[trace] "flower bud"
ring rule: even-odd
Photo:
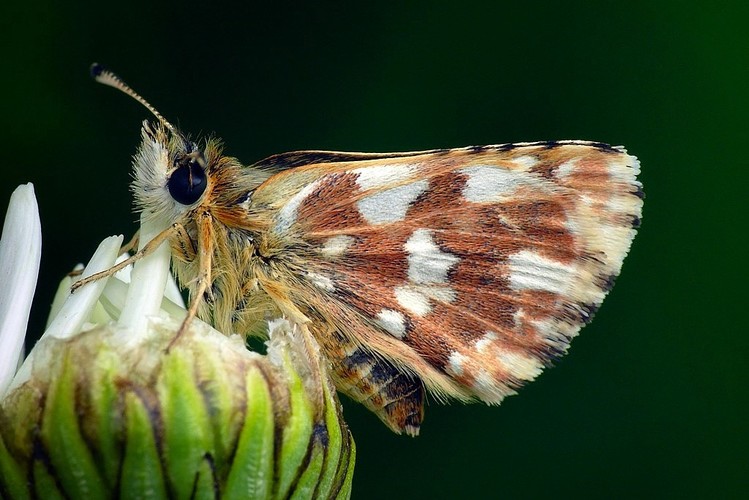
[[[146,315],[144,321],[121,317],[141,310],[121,303],[133,300],[124,288],[138,286],[135,271],[130,286],[112,276],[108,285],[93,282],[54,307],[59,311],[0,401],[0,498],[146,498],[287,498],[349,498],[355,457],[355,445],[341,414],[341,408],[315,342],[307,330],[283,320],[270,321],[266,356],[248,350],[241,336],[227,336],[194,318],[175,341],[184,311],[163,297],[163,284],[156,315]],[[82,292],[98,285],[93,300]],[[140,281],[155,273],[141,273]]]

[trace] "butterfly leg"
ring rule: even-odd
[[[211,272],[213,249],[213,234],[212,217],[210,212],[203,212],[197,216],[198,236],[198,245],[199,271],[195,283],[196,283],[190,298],[190,304],[185,318],[176,334],[167,347],[167,353],[179,339],[186,330],[190,322],[197,314],[198,309],[204,299],[206,294],[210,294],[210,284],[212,283]],[[188,249],[192,248],[192,243],[186,231],[182,228],[183,233],[177,233],[179,246],[189,253]],[[188,242],[180,241],[186,238]]]
[[[139,231],[136,232],[129,242],[120,247],[119,255],[133,251],[137,248],[139,240]],[[79,269],[75,269],[70,272],[66,275],[72,278],[79,276],[83,273],[84,269],[82,267]],[[77,285],[75,289],[79,288]]]
[[[175,223],[164,230],[157,235],[132,256],[113,266],[106,270],[96,273],[77,281],[71,285],[71,291],[74,292],[81,287],[85,285],[113,275],[133,263],[150,254],[154,251],[162,244],[180,231],[180,227],[184,230],[180,224]]]

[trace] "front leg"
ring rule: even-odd
[[[154,252],[159,246],[172,237],[186,231],[180,223],[175,223],[161,232],[143,246],[143,248],[128,258],[104,271],[93,274],[90,276],[77,281],[71,285],[71,292],[74,292],[81,287],[85,285],[113,275],[133,263]]]
[[[214,236],[213,232],[212,215],[208,212],[203,212],[197,216],[198,236],[198,248],[197,257],[199,260],[199,270],[198,275],[195,280],[195,287],[190,298],[190,305],[187,311],[187,315],[174,338],[172,340],[167,348],[168,352],[186,329],[193,317],[197,316],[197,311],[206,294],[210,294],[210,286],[212,283],[212,273],[213,240]],[[186,238],[188,245],[179,244],[180,246],[192,248],[192,242],[183,227],[183,233],[177,238]],[[196,256],[193,252],[189,261],[193,261]]]
[[[140,230],[137,230],[134,235],[127,243],[120,247],[118,255],[120,255],[136,251],[139,242]],[[67,276],[73,278],[82,275],[84,269],[82,266],[80,269],[76,268],[68,273]],[[77,285],[73,290],[80,288]]]

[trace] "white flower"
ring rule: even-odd
[[[40,244],[39,219],[30,184],[14,192],[0,250],[2,279],[12,287],[0,290],[2,371],[0,402],[0,491],[12,498],[44,497],[105,498],[117,496],[212,497],[218,492],[228,498],[315,497],[349,497],[356,450],[314,339],[284,319],[269,323],[268,356],[248,351],[241,336],[226,336],[195,318],[173,346],[174,336],[186,313],[178,290],[169,272],[170,250],[166,244],[128,269],[70,292],[71,278],[64,279],[53,303],[51,321],[15,376],[38,270]],[[104,239],[82,273],[82,278],[113,267],[123,239],[119,236]],[[140,242],[147,242],[167,226],[146,215],[141,217]]]
[[[125,273],[122,280],[115,277],[102,279],[81,288],[75,293],[70,293],[71,278],[64,280],[58,292],[46,330],[10,383],[6,382],[7,393],[21,385],[31,377],[34,367],[37,349],[52,339],[70,339],[98,324],[105,324],[113,319],[117,319],[117,326],[132,330],[131,334],[120,336],[122,343],[131,346],[137,344],[148,331],[146,327],[148,319],[159,312],[164,301],[166,307],[179,317],[178,306],[164,298],[169,269],[169,247],[163,246],[142,260],[139,266],[132,270],[132,286],[126,285],[130,272]],[[8,322],[14,327],[8,334],[8,343],[22,343],[28,319],[28,312],[38,269],[38,256],[31,283],[30,265],[24,263],[10,263],[15,280],[25,285],[22,289],[31,288],[27,294],[26,313],[23,317],[14,318],[21,310],[20,306],[15,306]],[[122,236],[115,236],[104,239],[83,271],[82,278],[107,269],[115,264],[122,242]],[[145,242],[164,228],[152,219],[140,227]],[[23,237],[31,239],[25,219],[19,235],[14,235],[11,246],[17,249],[12,254],[22,254],[19,258],[29,258],[26,252],[17,250],[18,243]],[[2,294],[2,300],[16,300],[16,294],[10,295]],[[40,226],[35,201],[33,206],[37,227]],[[17,351],[8,350],[8,355],[18,357]],[[26,207],[23,213],[28,219],[30,208]],[[11,227],[17,227],[20,222],[11,222]],[[171,288],[176,288],[172,279]],[[33,201],[33,190],[30,194]]]

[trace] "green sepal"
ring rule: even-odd
[[[51,382],[47,395],[42,421],[40,437],[48,453],[58,479],[67,495],[73,498],[103,499],[108,497],[107,490],[94,458],[78,424],[77,391],[78,365],[71,358],[70,351],[66,348],[62,354],[60,376]]]
[[[210,421],[213,439],[212,447],[213,451],[211,458],[215,468],[215,475],[220,478],[227,477],[244,417],[244,412],[237,409],[237,392],[244,390],[242,377],[238,375],[239,366],[235,365],[228,367],[220,349],[207,348],[201,349],[200,355],[193,357],[194,368],[195,372],[193,378],[200,387],[204,405],[208,410],[207,415]]]
[[[163,357],[163,364],[157,386],[158,398],[161,406],[164,425],[158,432],[163,432],[163,455],[166,459],[166,464],[174,497],[179,499],[191,497],[198,470],[206,455],[213,456],[213,435],[204,400],[195,377],[194,367],[190,354],[178,346]]]
[[[0,498],[6,495],[10,498],[21,500],[30,498],[30,491],[21,466],[14,460],[5,444],[2,434],[0,434],[0,478],[2,478],[2,483],[0,483]]]
[[[136,391],[128,390],[124,396],[125,436],[125,442],[120,485],[120,497],[124,499],[157,498],[166,498],[167,490],[156,441],[152,419],[154,413],[139,396]]]
[[[322,495],[315,495],[323,466],[325,457],[324,452],[324,445],[321,439],[327,439],[327,437],[322,437],[322,435],[327,433],[325,427],[321,426],[315,429],[315,433],[311,438],[313,441],[311,452],[305,468],[294,487],[293,493],[292,491],[290,498],[296,500],[300,500],[316,498],[326,498]]]
[[[313,427],[314,412],[305,389],[304,382],[295,369],[288,352],[283,352],[283,360],[289,393],[289,411],[287,419],[284,423],[281,444],[281,448],[278,458],[278,467],[279,471],[275,498],[287,498],[295,478],[299,475],[299,470],[307,454]]]
[[[120,430],[122,423],[120,400],[118,393],[120,375],[119,366],[120,357],[114,352],[104,346],[96,352],[96,356],[93,361],[97,370],[88,370],[90,387],[86,392],[91,399],[90,405],[91,417],[85,419],[83,423],[87,436],[92,437],[97,441],[97,446],[93,446],[100,458],[99,463],[107,483],[110,487],[116,483],[122,457]]]
[[[33,461],[33,480],[34,496],[38,498],[42,498],[46,500],[66,499],[66,496],[59,490],[60,486],[53,475],[49,471],[46,465],[42,460],[38,459]]]
[[[236,451],[227,480],[224,494],[226,498],[250,498],[265,499],[270,498],[273,484],[274,444],[274,420],[273,405],[267,381],[259,369],[253,368],[248,371],[246,378],[247,407],[243,426],[237,444]]]
[[[319,480],[318,495],[322,498],[328,498],[337,478],[342,481],[340,470],[344,465],[349,466],[342,460],[342,446],[345,437],[347,442],[351,443],[353,441],[348,433],[348,429],[342,428],[340,424],[343,420],[339,412],[338,405],[335,394],[327,383],[323,383],[323,395],[325,402],[325,412],[324,416],[327,429],[327,443],[324,467]],[[346,435],[342,432],[345,429]]]
[[[215,477],[214,462],[210,455],[206,454],[198,467],[194,485],[194,490],[189,498],[192,500],[212,500],[219,497],[219,485]]]
[[[351,495],[353,481],[354,469],[356,458],[356,445],[354,439],[349,440],[350,447],[348,450],[348,458],[345,470],[345,476],[342,485],[335,498],[337,499],[348,500]]]

